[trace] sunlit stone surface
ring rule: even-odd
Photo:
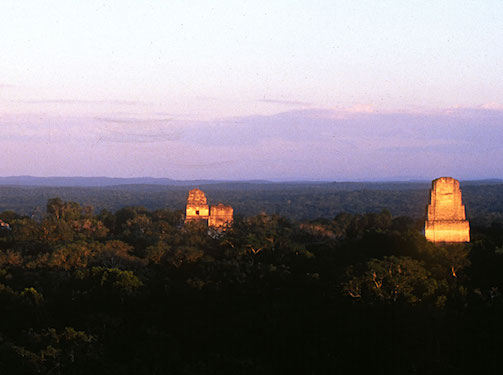
[[[186,213],[186,217],[185,222],[197,220],[208,220],[209,216],[209,208],[206,197],[203,191],[199,189],[193,189],[189,191],[189,195],[187,200]]]
[[[430,203],[427,208],[427,220],[425,224],[425,235],[427,240],[437,243],[440,242],[448,242],[452,243],[459,242],[470,242],[470,233],[469,224],[465,216],[465,208],[462,202],[462,197],[459,185],[459,181],[450,177],[442,177],[433,181],[432,185]]]
[[[233,220],[233,208],[230,206],[226,206],[221,203],[216,206],[211,206],[210,212],[209,225],[215,228],[223,228],[227,227],[231,225]]]
[[[211,210],[207,202],[204,192],[199,189],[193,189],[189,191],[186,209],[186,217],[185,222],[204,220],[208,220],[208,225],[217,229],[224,229],[232,225],[233,219],[233,208],[230,206],[226,206],[221,203],[216,206],[211,206]]]

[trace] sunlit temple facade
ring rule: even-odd
[[[462,203],[462,196],[458,180],[450,177],[441,177],[433,181],[430,196],[430,203],[427,207],[427,218],[425,224],[425,235],[427,240],[436,243],[461,243],[470,241],[470,232],[469,223],[466,219],[465,212],[465,207]]]
[[[217,229],[224,229],[230,227],[233,221],[233,209],[231,206],[227,206],[220,203],[216,206],[209,206],[207,202],[207,198],[202,190],[196,188],[189,191],[186,208],[186,215],[185,222],[200,221],[206,221],[210,227]]]

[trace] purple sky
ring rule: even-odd
[[[81,2],[50,0],[50,6],[37,0],[0,1],[0,146],[2,150],[1,175],[72,176],[148,176],[181,179],[307,179],[336,180],[406,178],[433,178],[445,175],[463,179],[503,178],[503,63],[503,2],[496,0],[477,2],[461,0],[406,2],[400,0],[366,1],[343,0],[331,1],[286,0],[245,2],[237,1],[86,0]]]
[[[449,175],[464,179],[503,177],[503,110],[477,108],[471,109],[459,108],[441,111],[391,112],[315,109],[288,110],[274,115],[232,117],[209,121],[186,120],[164,114],[149,117],[123,114],[106,117],[91,117],[31,115],[20,116],[6,115],[1,118],[3,135],[0,141],[4,155],[8,156],[8,162],[3,162],[0,170],[2,175],[20,175],[148,176],[187,179],[205,178],[238,179],[269,178],[274,179],[304,178],[311,179],[329,179],[432,178]]]

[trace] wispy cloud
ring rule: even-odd
[[[490,103],[486,103],[480,106],[480,108],[488,110],[496,110],[503,111],[503,103],[500,103],[492,102]]]
[[[47,99],[45,100],[16,100],[15,103],[30,104],[51,104],[74,105],[79,105],[100,104],[121,105],[130,106],[151,104],[149,103],[140,101],[124,100],[92,100],[70,99]]]
[[[181,129],[171,126],[172,119],[143,118],[127,117],[116,118],[106,117],[97,117],[93,120],[106,124],[102,129],[103,133],[98,140],[98,142],[136,143],[172,142],[181,139],[182,133]]]
[[[130,118],[119,118],[99,117],[95,117],[95,120],[104,122],[108,123],[121,124],[150,124],[155,123],[164,124],[173,121],[171,118],[158,119],[156,118],[150,119]]]
[[[159,132],[153,133],[131,132],[122,132],[109,129],[106,129],[103,135],[102,135],[97,139],[96,143],[106,142],[123,143],[131,143],[135,144],[146,143],[154,143],[171,142],[180,140],[182,136],[182,132]]]
[[[304,107],[309,106],[312,104],[308,102],[290,100],[272,99],[268,99],[263,98],[256,101],[262,103],[277,104],[287,106],[300,107]]]
[[[173,162],[169,162],[167,163],[173,166],[187,168],[197,168],[195,169],[204,168],[213,168],[225,166],[229,165],[234,164],[237,162],[233,160],[226,160],[222,161],[215,162],[199,163],[187,163]]]

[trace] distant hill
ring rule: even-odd
[[[0,185],[35,186],[68,187],[99,187],[137,184],[179,186],[205,183],[206,184],[219,183],[223,181],[204,180],[188,181],[175,180],[167,178],[138,177],[132,178],[89,177],[44,177],[22,176],[11,176],[7,177],[0,177]]]
[[[420,180],[394,181],[320,181],[298,180],[289,181],[247,180],[176,180],[168,178],[139,177],[127,178],[97,177],[45,177],[23,176],[0,177],[0,186],[30,186],[53,187],[103,187],[126,186],[148,185],[152,186],[189,187],[213,185],[219,189],[228,188],[232,190],[248,189],[257,190],[264,189],[268,190],[287,189],[300,186],[307,187],[322,187],[340,191],[369,189],[370,190],[402,190],[423,188],[430,185],[431,181]],[[503,180],[499,179],[487,179],[485,180],[471,180],[461,181],[462,186],[502,184]]]
[[[198,187],[204,191],[212,204],[220,202],[232,205],[236,215],[252,216],[263,212],[282,215],[294,219],[332,218],[340,212],[358,213],[377,212],[387,207],[394,216],[405,215],[420,219],[424,217],[425,209],[429,199],[430,181],[408,182],[286,182],[250,181],[179,181],[167,179],[138,178],[132,179],[98,178],[55,178],[14,177],[0,179],[0,213],[7,210],[12,210],[20,214],[38,216],[43,215],[48,198],[59,197],[65,201],[74,201],[84,205],[93,206],[96,212],[106,209],[114,211],[126,206],[143,206],[152,210],[161,208],[184,209],[188,192],[191,188]],[[490,215],[496,215],[503,218],[503,181],[499,180],[462,181],[463,199],[469,219]],[[140,183],[146,181],[155,182],[150,184]],[[75,186],[78,182],[82,186]]]
[[[202,187],[210,185],[217,185],[217,189],[228,188],[234,190],[247,189],[273,189],[303,186],[330,186],[339,190],[352,190],[365,188],[376,189],[387,189],[394,184],[398,184],[402,187],[410,183],[392,182],[385,182],[384,185],[380,182],[334,182],[302,181],[304,180],[292,181],[244,180],[177,180],[166,178],[140,177],[126,178],[98,177],[56,177],[12,176],[0,177],[0,186],[65,187],[123,187],[138,189],[139,186],[145,185],[147,190],[152,190],[155,186],[160,187]],[[417,182],[411,182],[416,186]],[[336,188],[333,184],[337,184]]]

